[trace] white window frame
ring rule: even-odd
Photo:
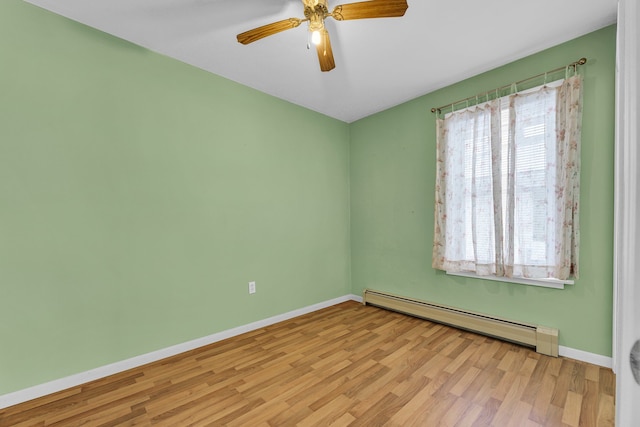
[[[469,272],[454,272],[446,271],[447,275],[459,276],[464,277],[494,281],[533,286],[557,289],[564,289],[566,285],[574,285],[574,280],[563,280],[548,278],[550,279],[537,279],[518,277],[500,277],[493,275],[486,275],[484,276]]]

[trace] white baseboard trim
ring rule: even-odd
[[[604,367],[608,368],[612,368],[612,358],[605,356],[563,346],[559,346],[559,356],[561,356],[585,362]]]
[[[83,384],[182,353],[248,332],[262,328],[283,321],[351,300],[362,302],[362,297],[350,294],[278,315],[265,319],[176,345],[124,360],[52,381],[0,396],[0,409],[5,408]]]

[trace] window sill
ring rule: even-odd
[[[538,279],[520,278],[514,277],[510,278],[493,276],[494,275],[481,276],[473,273],[457,272],[451,272],[447,271],[447,275],[452,275],[487,280],[534,286],[544,287],[558,289],[564,289],[565,285],[573,285],[575,281],[571,280],[545,279]]]

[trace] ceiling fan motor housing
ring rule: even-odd
[[[321,31],[324,27],[324,20],[329,14],[326,0],[309,0],[305,2],[304,15],[309,21],[309,31]]]

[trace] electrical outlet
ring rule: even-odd
[[[256,282],[254,281],[250,281],[248,285],[249,294],[254,294],[256,291]]]

